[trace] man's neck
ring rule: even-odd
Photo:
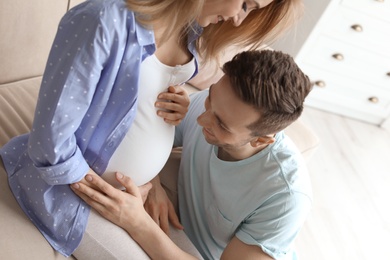
[[[238,161],[246,159],[258,153],[264,149],[268,146],[268,144],[264,144],[264,145],[254,148],[255,147],[246,147],[242,149],[225,149],[221,147],[218,147],[218,158],[224,161]]]

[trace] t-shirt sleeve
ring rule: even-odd
[[[306,219],[311,207],[311,200],[307,195],[297,192],[293,192],[286,194],[277,194],[272,197],[252,213],[243,223],[236,233],[236,237],[246,244],[259,246],[267,254],[276,259],[282,259],[288,255],[292,254],[291,248],[294,240]]]

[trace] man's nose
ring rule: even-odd
[[[207,111],[206,111],[203,113],[199,116],[198,115],[197,121],[200,126],[205,127],[207,126],[207,121],[208,123],[207,116]]]

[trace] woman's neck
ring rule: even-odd
[[[192,55],[185,46],[181,43],[180,34],[179,30],[168,38],[164,37],[166,34],[166,26],[163,25],[166,24],[162,21],[156,21],[153,26],[154,30],[155,37],[156,43],[156,50],[155,54],[158,59],[164,64],[171,66],[182,65],[188,63],[192,59]]]

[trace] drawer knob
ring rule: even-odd
[[[352,29],[357,32],[362,32],[363,30],[362,26],[358,24],[355,24],[351,26]]]
[[[376,97],[369,97],[368,100],[373,103],[378,103],[379,101],[380,100]]]
[[[344,56],[342,54],[338,53],[334,54],[333,53],[332,57],[335,58],[335,59],[340,61],[344,59]]]
[[[380,2],[384,2],[384,0],[376,0],[374,1]]]
[[[324,88],[326,85],[324,81],[318,80],[320,81],[315,81],[314,84],[318,87]]]
[[[386,75],[390,77],[390,72],[387,72]]]

